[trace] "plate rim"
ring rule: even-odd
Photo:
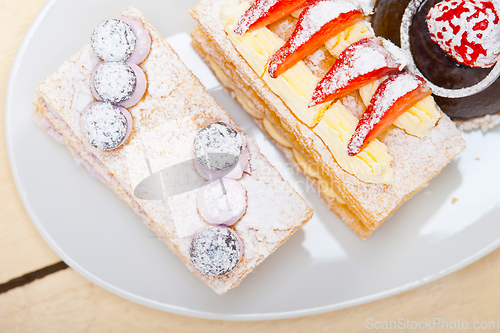
[[[14,158],[12,138],[10,129],[12,102],[12,95],[16,81],[16,76],[21,65],[21,60],[34,33],[52,7],[59,0],[49,0],[43,7],[29,27],[17,51],[9,73],[5,98],[5,133],[7,150],[10,168],[19,196],[30,219],[44,240],[55,253],[70,267],[87,279],[106,290],[126,299],[145,306],[175,314],[205,319],[239,321],[255,321],[283,319],[301,317],[329,312],[364,304],[382,299],[414,289],[453,273],[479,260],[500,247],[500,237],[482,249],[445,269],[407,284],[376,293],[346,301],[329,305],[298,310],[278,312],[242,314],[220,314],[213,312],[200,311],[155,301],[126,291],[102,280],[93,274],[87,271],[62,250],[45,229],[30,205],[25,192],[21,185],[21,180],[16,167],[16,162]]]

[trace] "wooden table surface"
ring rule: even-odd
[[[307,317],[273,321],[251,322],[227,322],[190,318],[158,311],[123,299],[93,284],[65,265],[43,240],[31,222],[19,198],[12,176],[8,160],[4,132],[5,93],[10,68],[23,36],[46,0],[0,0],[0,217],[0,332],[189,332],[193,331],[214,332],[255,332],[355,332],[367,330],[367,319],[371,317],[375,321],[396,321],[402,318],[412,321],[422,321],[442,318],[447,321],[465,320],[471,323],[476,320],[500,320],[500,299],[498,292],[500,288],[500,249],[479,261],[453,274],[419,288],[389,298],[343,310]]]

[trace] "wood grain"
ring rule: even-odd
[[[88,281],[70,269],[63,270],[21,287],[16,288],[0,295],[0,332],[7,332],[208,332],[333,332],[357,332],[366,331],[366,320],[371,317],[375,321],[395,321],[402,317],[414,321],[437,318],[443,318],[448,321],[466,320],[471,323],[476,320],[491,320],[500,321],[500,299],[497,292],[500,288],[500,251],[496,251],[483,259],[456,273],[414,290],[382,300],[348,309],[308,317],[273,321],[253,322],[225,322],[189,318],[152,309],[128,301],[106,291]],[[60,260],[42,240],[26,213],[18,196],[8,164],[4,131],[4,117],[5,91],[8,73],[16,51],[29,25],[44,4],[46,0],[0,0],[0,69],[0,243],[0,285],[11,279],[53,264]]]
[[[0,57],[0,208],[0,284],[30,272],[61,261],[46,244],[34,227],[25,211],[17,192],[8,161],[5,137],[5,123],[4,119],[5,107],[5,95],[10,68],[21,41],[29,26],[45,3],[45,0],[18,0],[14,1],[2,0],[0,4],[0,44],[1,48]]]
[[[268,332],[361,332],[366,331],[367,319],[371,317],[375,321],[397,321],[401,318],[417,321],[433,320],[433,318],[442,318],[447,321],[466,320],[472,324],[475,320],[500,321],[500,302],[497,291],[500,286],[500,252],[498,251],[486,258],[454,274],[412,291],[382,300],[348,309],[307,317],[272,321],[250,322],[225,322],[191,318],[167,313],[142,306],[121,298],[102,289],[69,269],[61,271],[36,282],[0,295],[0,332],[196,332],[213,333],[236,332],[241,333]],[[444,331],[436,328],[435,332]]]

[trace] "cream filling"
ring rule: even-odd
[[[316,86],[319,81],[315,80],[313,73],[304,69],[305,64],[301,62],[289,71],[284,74],[293,79],[287,81],[292,85],[292,89],[282,84],[277,84],[277,79],[273,79],[266,75],[266,71],[267,59],[278,49],[285,43],[267,29],[258,29],[261,30],[252,34],[256,37],[245,42],[246,44],[240,52],[248,62],[249,58],[258,67],[258,71],[252,67],[260,76],[264,75],[264,80],[274,92],[279,91],[278,95],[286,101],[291,101],[286,105],[292,104],[295,97],[289,95],[296,89],[303,98],[304,92],[311,92],[306,98],[312,96],[312,85]],[[420,137],[428,135],[441,116],[434,101],[431,96],[429,100],[420,102],[411,108],[397,119],[394,123],[394,125],[406,131],[408,134]],[[329,40],[325,43],[325,47],[333,56],[337,57],[351,44],[365,38],[375,37],[375,35],[370,23],[365,21],[361,21],[345,30]],[[365,105],[368,106],[369,102],[382,80],[375,80],[359,89],[359,92]],[[311,118],[312,123],[316,124],[323,113],[321,110],[315,117]],[[271,51],[267,57],[263,50]],[[235,20],[234,16],[230,20]],[[231,30],[226,27],[226,31]],[[254,54],[258,52],[258,56]],[[257,39],[259,43],[254,40]]]
[[[437,122],[442,117],[432,96],[429,96],[414,105],[397,119],[393,124],[398,127],[404,130],[409,134],[419,137],[424,137],[430,135],[431,130],[434,128]]]
[[[215,62],[210,56],[206,55],[206,58],[210,64],[211,69],[213,70],[217,78],[218,78],[222,85],[234,91],[240,91],[240,90]],[[262,119],[265,117],[264,113],[256,108],[254,103],[243,93],[235,94],[236,99],[245,110],[248,113],[253,117],[257,119]]]
[[[276,141],[285,147],[292,148],[293,154],[295,159],[297,163],[307,176],[317,179],[319,186],[319,190],[328,197],[334,199],[338,202],[342,204],[346,203],[344,199],[337,193],[329,183],[318,171],[318,170],[305,160],[305,159],[297,150],[293,148],[290,142],[277,132],[276,128],[272,124],[269,120],[265,119],[264,118],[263,123],[264,127],[268,134]]]
[[[399,117],[393,124],[398,127],[404,130],[409,134],[419,137],[427,136],[435,126],[441,115],[437,108],[437,106],[432,97],[428,97],[415,105]],[[369,22],[363,21],[350,27],[325,43],[325,46],[331,54],[337,57],[351,44],[365,38],[375,37],[375,35]],[[383,79],[375,80],[359,89],[359,93],[365,106],[368,107],[371,99]]]
[[[312,178],[317,179],[321,193],[322,193],[328,197],[334,199],[341,204],[346,204],[345,200],[338,194],[325,178],[321,176],[317,169],[308,163],[305,159],[296,149],[292,149],[294,157],[297,162],[306,175]]]
[[[407,133],[419,137],[424,137],[429,135],[431,131],[435,126],[437,122],[441,117],[441,114],[432,96],[428,96],[414,105],[394,121],[394,125],[402,129]],[[381,78],[370,83],[360,88],[359,92],[364,105],[368,107],[373,96],[379,86],[385,78]]]
[[[330,53],[337,58],[349,45],[358,41],[366,38],[375,37],[375,33],[374,33],[370,23],[365,21],[361,21],[350,27],[345,30],[329,40],[325,44],[325,46]]]
[[[298,164],[309,177],[317,179],[319,184],[319,190],[325,195],[335,200],[341,204],[346,204],[345,200],[337,193],[319,173],[316,169],[312,167],[296,149],[292,149],[292,144],[277,131],[275,126],[270,121],[265,118],[262,112],[262,118],[255,117],[257,116],[248,110],[257,110],[252,102],[241,92],[235,94],[235,97],[246,111],[255,118],[262,119],[264,128],[267,132],[275,141],[284,146],[293,150],[294,157]],[[239,89],[231,80],[220,68],[210,56],[206,56],[210,64],[212,69],[223,85],[239,92]],[[240,102],[245,99],[245,103]]]
[[[262,78],[273,92],[277,94],[297,117],[309,127],[314,127],[319,121],[329,105],[328,103],[309,108],[310,99],[316,86],[319,82],[320,78],[316,77],[303,61],[299,61],[295,66],[275,79],[270,77],[267,70],[267,65],[269,58],[286,43],[267,28],[261,28],[241,36],[234,33],[234,27],[240,15],[248,8],[248,4],[243,4],[238,6],[224,9],[221,14],[221,19],[224,25],[228,37],[239,52],[242,55],[258,76]]]
[[[267,28],[258,29],[241,36],[234,33],[234,26],[241,14],[248,8],[249,4],[243,4],[236,6],[222,9],[220,17],[228,37],[239,52],[252,68],[266,83],[271,90],[279,96],[297,117],[307,125],[314,128],[314,132],[320,137],[327,146],[339,165],[347,172],[366,182],[389,184],[393,184],[393,173],[390,166],[391,158],[385,145],[377,140],[373,141],[360,153],[356,156],[352,157],[347,154],[347,145],[357,125],[358,119],[338,101],[333,108],[331,103],[324,103],[312,108],[307,107],[313,92],[319,80],[302,61],[276,79],[272,79],[267,72],[267,63],[272,54],[283,45],[284,41],[279,38]],[[350,41],[360,37],[363,33],[368,34],[372,32],[367,25],[355,25],[352,31],[345,30],[341,38],[344,42],[331,47],[337,50]],[[357,26],[359,30],[359,34],[354,32]]]
[[[375,35],[370,23],[366,21],[361,21],[350,27],[345,30],[327,41],[324,45],[327,50],[334,56],[337,58],[340,54],[343,51],[351,44],[360,40],[367,38],[374,37]],[[302,13],[303,9],[299,9],[291,14],[292,17],[299,18],[300,14]]]
[[[388,152],[387,146],[377,139],[368,144],[360,153],[354,156],[349,156],[347,152],[347,146],[357,126],[358,119],[350,113],[338,100],[326,113],[314,131],[323,141],[328,147],[335,158],[337,163],[346,171],[354,175],[361,180],[370,183],[374,183],[393,184],[393,172],[390,166],[392,159]]]
[[[263,119],[266,115],[261,111],[256,108],[254,103],[242,93],[243,94],[234,94],[236,95],[236,99],[245,110],[247,112],[253,117],[257,119]]]
[[[147,226],[152,227],[151,218],[142,209],[131,193],[131,189],[123,185],[92,152],[88,151],[85,147],[66,123],[52,107],[44,101],[44,106],[48,113],[64,126],[68,128],[64,134],[57,130],[50,120],[39,112],[35,113],[42,119],[45,119],[59,135],[65,138],[65,141],[69,143],[66,146],[70,151],[76,163],[84,166],[92,176],[96,178],[112,189],[116,193],[141,217]],[[42,126],[44,125],[39,122]]]
[[[365,85],[359,89],[359,94],[366,108],[370,103],[371,99],[375,93],[381,82],[388,77],[384,77],[379,79],[378,79],[371,82]]]
[[[272,125],[270,121],[266,119],[263,119],[263,125],[268,134],[276,141],[280,144],[286,147],[291,148],[292,144],[285,138],[279,133],[277,132],[276,128]]]

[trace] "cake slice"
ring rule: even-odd
[[[361,117],[378,88],[386,78],[378,76],[361,86],[334,98],[317,104],[311,103],[313,93],[338,59],[351,59],[343,55],[352,46],[374,36],[369,23],[364,20],[353,23],[315,49],[289,69],[274,79],[270,63],[290,45],[304,42],[307,32],[296,27],[307,20],[297,12],[267,26],[242,35],[234,29],[242,15],[254,3],[244,0],[203,0],[190,11],[200,26],[193,29],[194,47],[214,72],[224,86],[233,92],[236,98],[247,112],[256,119],[257,124],[273,138],[289,160],[311,179],[331,209],[362,238],[366,238],[407,200],[421,189],[466,147],[458,127],[439,110],[430,96],[413,105],[356,156],[348,156],[347,145]],[[398,52],[391,45],[383,43],[387,53],[392,56]],[[359,14],[359,9],[349,9],[351,5],[346,1],[341,1],[348,12]],[[310,3],[309,7],[328,0],[318,0]],[[319,18],[325,22],[324,11],[320,11]],[[337,2],[330,1],[329,6],[334,7]],[[369,61],[363,61],[361,65],[371,65]],[[378,71],[385,75],[392,73]],[[341,75],[337,80],[345,80]]]
[[[218,294],[223,294],[234,287],[281,244],[312,217],[313,212],[305,202],[281,176],[261,153],[255,141],[243,133],[240,128],[216,102],[139,10],[131,6],[122,15],[125,22],[136,21],[148,32],[151,39],[150,51],[143,61],[137,54],[132,55],[147,78],[147,89],[135,105],[126,107],[132,118],[124,122],[129,124],[129,133],[116,149],[99,149],[100,137],[88,138],[92,135],[82,123],[96,99],[92,81],[101,80],[94,69],[103,64],[89,43],[38,86],[34,104],[36,108],[35,121],[58,141],[68,148],[77,162],[82,164],[129,205],[156,234],[185,264],[188,268]],[[247,167],[235,178],[226,173],[221,180],[229,194],[234,186],[244,189],[246,204],[243,216],[235,222],[212,226],[202,217],[197,201],[199,192],[217,183],[208,184],[196,166],[193,144],[198,133],[208,126],[221,123],[235,131],[245,147]],[[232,236],[232,246],[241,250],[235,264],[228,272],[224,270],[210,273],[200,268],[197,247],[205,229],[212,235]],[[163,181],[140,188],[155,176]],[[239,238],[241,242],[239,246],[233,241]],[[175,169],[182,177],[175,178]],[[109,104],[117,109],[119,104]]]

